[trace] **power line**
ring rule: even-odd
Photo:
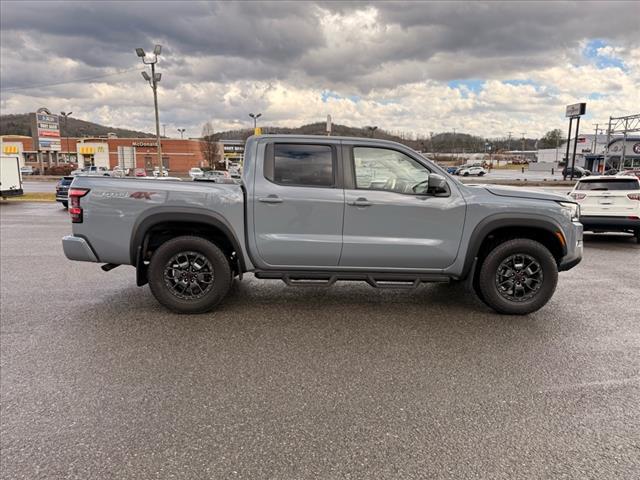
[[[5,92],[15,91],[26,90],[37,88],[43,88],[67,84],[79,82],[84,81],[89,81],[107,77],[119,75],[130,72],[139,70],[137,67],[135,68],[129,69],[107,74],[100,75],[92,77],[79,78],[77,79],[60,82],[45,84],[34,85],[23,87],[21,86],[17,87],[13,87],[1,88],[0,91]]]

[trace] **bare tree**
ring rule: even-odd
[[[210,120],[204,124],[202,132],[202,140],[204,143],[203,151],[205,159],[210,169],[215,169],[216,142],[214,138],[214,130]]]

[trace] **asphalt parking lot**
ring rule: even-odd
[[[0,435],[2,479],[193,478],[301,479],[314,478],[509,478],[636,478],[640,467],[640,309],[640,246],[629,237],[612,235],[586,236],[584,262],[569,272],[561,273],[557,292],[547,307],[527,317],[498,316],[458,286],[428,285],[412,291],[397,290],[377,291],[363,284],[339,284],[330,288],[290,288],[277,281],[261,282],[249,276],[235,285],[232,294],[214,314],[178,317],[158,306],[147,287],[137,288],[131,266],[103,273],[97,265],[66,261],[59,239],[71,230],[68,214],[55,204],[13,203],[0,205],[1,324]]]

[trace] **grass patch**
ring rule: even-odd
[[[24,195],[15,197],[7,197],[5,200],[8,202],[24,202],[28,201],[43,202],[55,202],[55,193],[43,192],[32,192],[30,193],[25,193]]]

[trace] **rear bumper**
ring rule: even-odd
[[[9,190],[2,190],[0,196],[3,197],[19,196],[24,194],[23,189],[11,189]]]
[[[64,254],[68,259],[78,261],[95,262],[99,261],[96,255],[87,240],[83,238],[70,235],[63,237],[62,241]]]
[[[593,229],[611,231],[624,231],[640,229],[640,218],[635,218],[608,216],[581,216],[580,220],[583,225],[585,230],[589,230]]]

